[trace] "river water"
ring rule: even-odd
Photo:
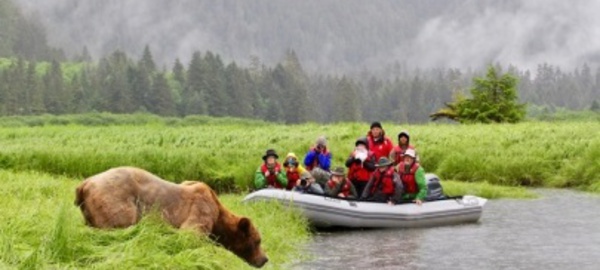
[[[541,198],[533,200],[515,200],[509,199],[491,200],[485,205],[482,217],[478,223],[434,228],[412,229],[317,232],[306,250],[310,257],[308,261],[294,265],[292,269],[488,269],[600,269],[600,196],[561,190],[537,190]]]

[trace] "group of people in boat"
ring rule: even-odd
[[[307,193],[327,195],[327,196],[395,204],[405,201],[411,201],[421,206],[427,195],[427,186],[424,169],[419,165],[419,159],[415,147],[410,144],[410,137],[407,131],[398,132],[397,145],[387,136],[380,122],[373,122],[366,136],[359,138],[355,141],[355,147],[345,162],[348,172],[342,166],[331,168],[332,155],[327,146],[327,139],[323,136],[319,137],[307,153],[302,163],[294,153],[288,153],[285,158],[283,164],[279,163],[279,157],[275,150],[268,149],[262,158],[263,162],[255,172],[255,185],[256,189],[269,188],[277,188]]]

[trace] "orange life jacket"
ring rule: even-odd
[[[372,195],[378,189],[384,194],[392,196],[394,194],[395,188],[393,181],[394,179],[394,175],[395,171],[393,166],[390,166],[387,170],[382,173],[377,169],[374,173],[373,177],[375,179],[370,191]]]
[[[279,163],[275,164],[274,172],[267,177],[265,177],[268,186],[272,186],[276,188],[282,189],[283,187],[277,180],[277,176],[280,171],[281,171],[281,167]],[[268,170],[266,163],[262,163],[264,164],[261,167],[261,171],[264,175]]]
[[[408,173],[404,171],[404,167],[405,163],[403,162],[399,164],[398,169],[400,176],[400,178],[403,184],[404,188],[404,192],[407,194],[413,194],[418,192],[418,187],[416,181],[415,174],[418,168],[419,168],[419,164],[416,162],[414,162],[410,169]]]

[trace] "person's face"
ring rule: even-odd
[[[339,182],[342,180],[343,180],[343,176],[339,175],[333,175],[332,177],[334,181]]]
[[[385,172],[388,167],[386,166],[382,166],[384,167],[380,167],[378,168],[380,172]]]
[[[275,157],[271,156],[269,156],[268,158],[267,156],[266,163],[272,165],[273,163],[274,165],[276,161]]]
[[[408,140],[405,136],[401,136],[399,140],[400,140],[400,144],[404,145],[407,144]]]
[[[356,150],[359,151],[366,151],[366,149],[365,145],[361,144],[360,144],[356,146]]]
[[[411,156],[405,155],[404,158],[404,162],[407,164],[412,164],[414,160]]]
[[[382,132],[382,129],[378,127],[375,127],[371,129],[371,132],[373,136],[377,138],[381,136]]]

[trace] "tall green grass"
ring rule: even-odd
[[[327,135],[334,165],[341,165],[354,146],[355,139],[366,134],[368,123],[282,125],[250,120],[198,116],[182,118],[163,118],[146,115],[130,115],[92,114],[59,117],[49,116],[0,118],[0,167],[18,171],[31,170],[72,177],[83,178],[116,166],[129,165],[141,167],[173,181],[202,179],[218,190],[246,190],[252,187],[253,172],[262,161],[261,157],[267,148],[275,148],[281,157],[292,151],[302,158],[319,135]],[[436,124],[408,126],[383,123],[388,135],[396,142],[396,133],[403,129],[408,129],[421,157],[421,162],[427,171],[436,173],[443,179],[471,182],[486,182],[493,185],[561,187],[576,188],[592,191],[600,191],[600,122],[532,122],[510,125],[460,125]]]
[[[0,269],[252,269],[247,264],[225,249],[216,245],[207,238],[189,232],[177,230],[165,224],[156,216],[146,217],[138,224],[129,228],[120,230],[100,230],[87,227],[78,208],[73,205],[75,188],[79,181],[66,177],[59,177],[37,172],[25,172],[15,173],[0,169]],[[296,250],[308,240],[307,222],[298,213],[287,210],[275,203],[242,204],[240,196],[230,195],[221,195],[221,200],[229,209],[238,214],[249,216],[262,234],[264,247],[270,259],[266,269],[279,269],[299,258]]]

